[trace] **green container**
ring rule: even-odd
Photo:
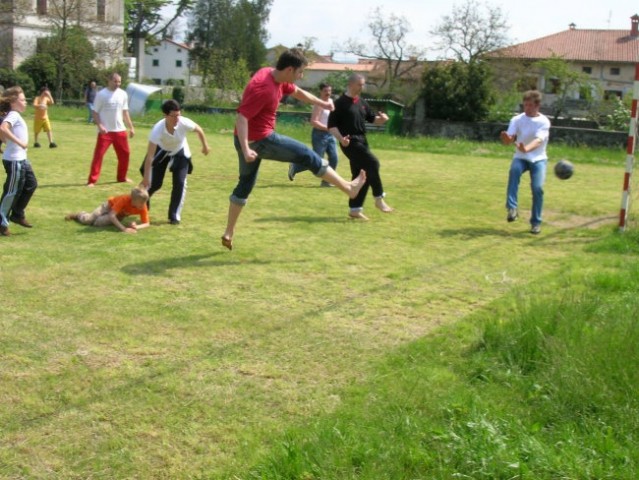
[[[403,128],[403,113],[405,106],[393,100],[387,99],[365,99],[374,110],[382,111],[388,115],[389,119],[385,126],[385,131],[395,135],[401,135]]]

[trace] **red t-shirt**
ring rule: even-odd
[[[283,96],[292,94],[296,88],[295,84],[291,83],[277,83],[273,77],[272,73],[274,69],[270,67],[266,67],[257,71],[249,82],[244,91],[241,103],[237,110],[241,114],[248,119],[248,140],[252,142],[263,139],[269,135],[274,131],[276,122],[276,111]]]

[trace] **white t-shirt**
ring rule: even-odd
[[[21,115],[16,111],[10,111],[6,116],[3,122],[8,122],[11,126],[11,131],[13,135],[26,144],[28,144],[28,131],[26,123]],[[27,151],[23,148],[12,141],[7,139],[7,143],[3,155],[3,160],[12,161],[21,161],[27,159]]]
[[[524,153],[516,149],[514,156],[520,158],[535,162],[547,159],[546,149],[549,138],[550,122],[548,118],[543,114],[533,117],[528,117],[524,112],[512,118],[507,131],[508,135],[517,135],[516,144],[521,142],[527,144],[538,137],[542,142],[540,146],[530,152]]]
[[[149,141],[154,144],[167,151],[171,155],[178,153],[180,149],[184,148],[184,155],[188,158],[192,157],[186,137],[186,133],[194,131],[197,124],[188,118],[180,116],[173,135],[169,133],[166,128],[165,119],[158,121],[153,127],[149,136]]]
[[[129,109],[128,104],[128,96],[126,92],[119,88],[113,91],[103,87],[96,95],[94,103],[94,111],[98,113],[102,124],[104,125],[108,132],[119,132],[127,130],[123,120],[123,111]]]

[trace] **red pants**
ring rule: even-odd
[[[121,132],[109,132],[105,134],[99,133],[98,134],[89,176],[88,183],[92,184],[96,183],[100,175],[103,159],[107,149],[112,143],[118,159],[117,178],[117,182],[126,182],[129,162],[130,152],[128,141],[128,136],[126,131]]]

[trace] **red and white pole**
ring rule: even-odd
[[[639,100],[639,64],[636,64],[635,71],[635,75],[629,132],[627,143],[626,167],[624,177],[622,199],[619,220],[619,227],[621,231],[625,230],[628,212],[630,197],[630,184],[634,162],[634,155],[636,142],[638,119],[638,109],[637,105]]]

